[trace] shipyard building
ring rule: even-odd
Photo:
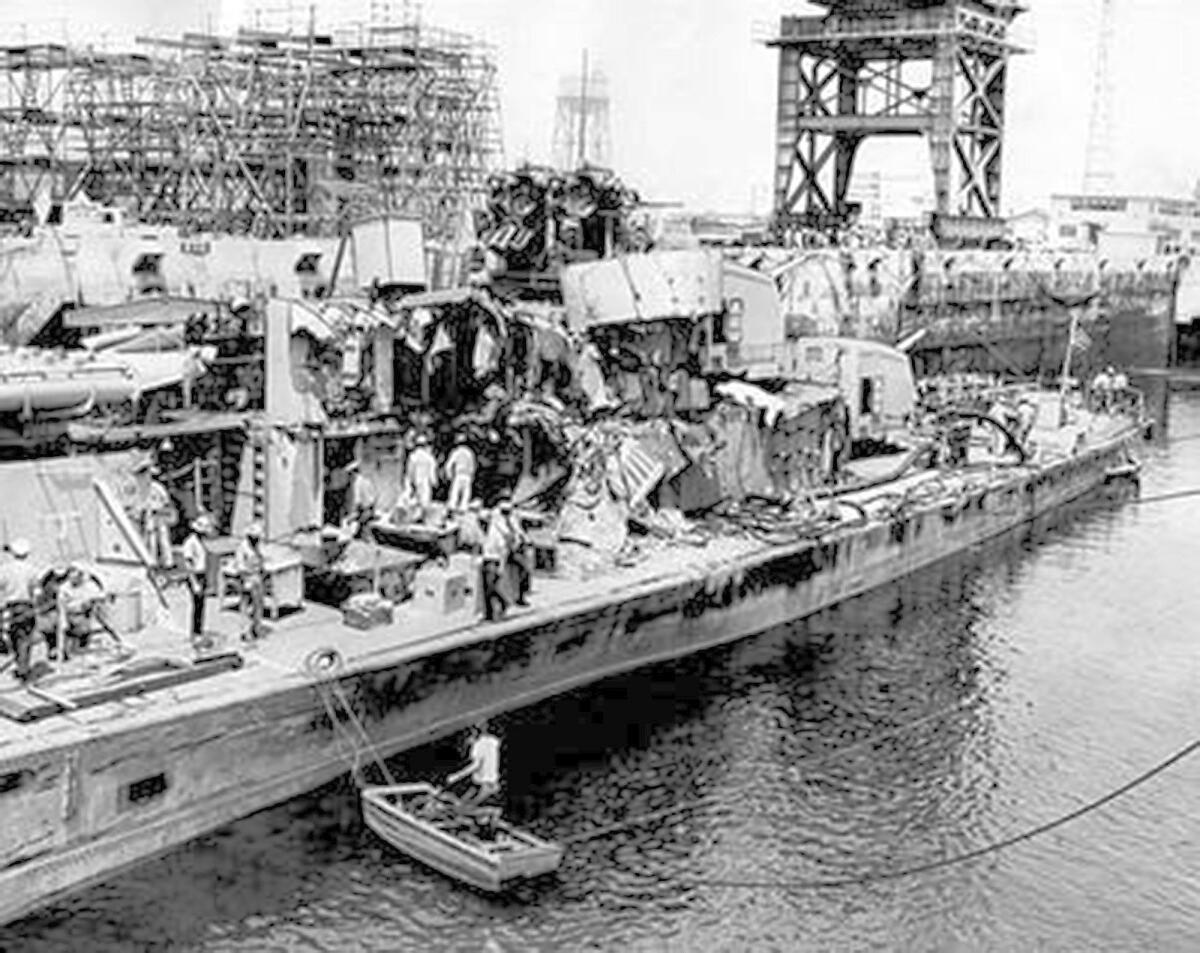
[[[1059,247],[1082,251],[1093,251],[1102,256],[1129,257],[1184,254],[1193,255],[1200,249],[1200,201],[1145,195],[1117,194],[1058,194],[1051,197],[1051,240]]]

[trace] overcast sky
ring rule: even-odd
[[[796,0],[423,0],[424,17],[429,22],[473,32],[497,45],[501,72],[503,120],[508,160],[548,160],[559,76],[578,71],[583,48],[609,78],[614,166],[648,198],[682,201],[690,206],[734,210],[747,208],[755,191],[764,203],[771,183],[777,54],[753,39],[774,28],[782,12],[814,12]],[[1118,187],[1128,191],[1188,194],[1200,173],[1200,56],[1189,39],[1200,36],[1200,5],[1193,0],[1115,0],[1118,10],[1113,69],[1116,97],[1114,116]],[[1014,59],[1009,76],[1004,198],[1010,213],[1043,201],[1049,193],[1080,188],[1093,77],[1100,0],[1030,0],[1031,10],[1018,21],[1036,38],[1034,53]],[[38,0],[39,18],[63,30],[103,22],[109,32],[191,29],[220,22],[220,0]],[[919,139],[869,141],[860,154],[860,165],[928,170],[925,147]],[[18,0],[0,0],[0,29],[17,21]]]

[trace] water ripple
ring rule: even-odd
[[[616,951],[1191,949],[1200,918],[1199,827],[1191,797],[1200,781],[1200,759],[1185,763],[1076,823],[977,861],[895,880],[870,878],[981,848],[1069,811],[1117,786],[1193,738],[1200,727],[1200,643],[1194,636],[1200,596],[1194,580],[1200,525],[1200,498],[1159,505],[1087,505],[814,617],[731,647],[591,687],[500,720],[509,754],[509,809],[516,820],[553,836],[573,842],[557,879],[492,899],[460,887],[396,854],[361,825],[349,787],[341,783],[246,820],[1,933],[0,948],[28,950],[315,951]],[[1170,492],[1200,481],[1200,440],[1148,448],[1144,493]],[[396,770],[428,776],[458,754],[442,744],[407,755]],[[1200,395],[1180,395],[1170,409],[1179,432],[1200,432]],[[842,889],[788,889],[786,883],[864,880]],[[645,815],[655,820],[604,833],[606,826]],[[770,890],[729,886],[738,881],[773,881]]]

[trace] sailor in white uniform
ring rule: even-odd
[[[469,775],[474,785],[462,798],[463,802],[470,806],[479,806],[492,798],[499,792],[500,776],[500,740],[489,732],[486,724],[482,724],[477,727],[469,751],[470,761],[463,768],[447,777],[446,782],[448,788]]]

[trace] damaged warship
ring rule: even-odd
[[[421,290],[419,245],[393,241],[389,260],[318,294],[232,302],[119,331],[102,308],[72,315],[82,346],[48,354],[13,353],[1,412],[11,437],[0,474],[8,501],[0,528],[9,555],[45,566],[45,583],[82,566],[106,596],[102,631],[72,643],[53,599],[38,604],[38,624],[55,656],[35,659],[33,676],[0,687],[0,917],[7,921],[247,814],[310,790],[346,771],[344,748],[321,695],[331,678],[355,710],[376,750],[391,755],[500,713],[608,676],[744,638],[876,587],[1035,518],[1128,472],[1142,424],[1136,404],[1091,409],[1079,394],[965,378],[918,390],[907,353],[879,342],[796,333],[775,278],[707,249],[584,254],[560,267],[561,299],[484,269],[460,288]],[[511,506],[524,530],[516,556],[533,579],[496,619],[484,619],[479,531]],[[261,530],[267,621],[249,642],[234,549]],[[175,553],[188,524],[216,528],[206,543],[202,632],[192,637],[193,591]],[[476,460],[468,493],[447,494],[443,455],[465,444]],[[168,515],[148,530],[144,499],[151,484],[169,496]],[[78,382],[99,365],[127,384],[110,392]],[[176,357],[165,378],[138,363],[147,354]],[[411,461],[434,453],[437,473],[414,481]]]

